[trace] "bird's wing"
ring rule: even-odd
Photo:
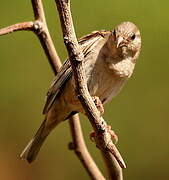
[[[54,79],[47,93],[46,100],[46,102],[43,110],[43,114],[45,114],[48,112],[57,96],[61,89],[63,90],[64,85],[69,79],[72,75],[72,70],[71,65],[69,59],[63,63],[63,64],[60,71],[58,73]],[[84,57],[88,56],[92,50],[98,43],[102,39],[111,32],[109,31],[95,31],[90,34],[85,36],[80,39],[79,40],[79,45],[81,46]]]
[[[46,96],[46,100],[45,105],[43,110],[43,114],[46,114],[48,112],[52,105],[56,97],[60,91],[62,88],[63,90],[63,86],[67,80],[71,77],[72,73],[71,64],[70,66],[70,61],[68,60],[66,60],[63,64],[60,71],[58,73],[55,77],[48,91]]]

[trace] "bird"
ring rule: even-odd
[[[114,29],[109,31],[107,30],[95,31],[79,39],[78,43],[84,55],[84,66],[85,74],[87,82],[87,86],[91,97],[96,97],[103,105],[108,102],[119,93],[122,88],[126,82],[131,76],[133,72],[135,65],[140,53],[141,47],[141,37],[140,32],[137,26],[134,23],[126,21],[128,22],[123,22],[115,27]],[[54,79],[47,93],[45,107],[44,105],[43,113],[45,117],[43,121],[35,135],[28,144],[23,151],[20,156],[21,158],[27,160],[29,164],[35,160],[40,149],[43,143],[47,137],[56,126],[61,122],[67,119],[73,115],[80,112],[84,114],[85,113],[81,104],[78,98],[75,88],[75,81],[73,76],[73,72],[69,58],[63,64],[60,70]]]

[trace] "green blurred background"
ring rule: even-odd
[[[131,21],[137,24],[141,31],[142,37],[142,51],[133,76],[126,85],[121,93],[110,103],[106,107],[105,118],[119,136],[119,141],[118,146],[127,164],[127,168],[124,172],[124,179],[133,180],[169,180],[169,63],[169,32],[168,13],[169,1],[165,0],[161,1],[157,0],[126,0],[118,1],[108,0],[102,1],[94,0],[78,1],[72,0],[72,9],[76,31],[79,38],[80,37],[94,30],[99,30],[103,29],[110,30],[117,24],[123,21]],[[0,117],[1,121],[0,130],[0,179],[5,180],[33,180],[37,179],[42,180],[88,179],[88,176],[81,164],[74,154],[66,148],[71,139],[67,122],[60,124],[48,139],[39,154],[38,158],[33,164],[29,165],[24,161],[20,160],[18,156],[35,132],[43,118],[42,111],[45,95],[50,83],[53,78],[53,74],[38,40],[32,32],[17,32],[12,34],[0,37]],[[1,2],[0,11],[0,27],[2,27],[19,22],[33,20],[33,15],[31,5],[31,1],[11,1],[7,0]],[[45,10],[49,28],[60,57],[64,60],[67,56],[60,29],[58,16],[56,12],[54,0],[44,1]],[[104,165],[100,154],[88,137],[91,127],[87,119],[83,116],[81,119],[86,141],[89,149],[102,172],[105,173]]]

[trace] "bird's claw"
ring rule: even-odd
[[[106,128],[108,132],[109,132],[114,143],[115,145],[118,141],[118,137],[113,130],[112,130],[110,125],[107,125]],[[95,140],[96,134],[94,131],[90,133],[90,138],[93,143]]]
[[[110,134],[112,139],[115,145],[118,141],[118,137],[112,129],[110,125],[107,125],[107,129]]]
[[[94,104],[95,102],[95,104],[101,115],[104,113],[104,108],[102,103],[99,97],[95,96],[92,97]]]

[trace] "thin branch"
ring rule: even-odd
[[[26,30],[31,31],[35,28],[33,27],[34,23],[30,21],[31,22],[24,22],[15,24],[4,28],[0,29],[0,36],[3,35],[11,33],[17,31]]]
[[[74,115],[74,116],[70,118],[69,123],[71,128],[71,132],[73,139],[73,144],[72,143],[69,145],[71,145],[69,148],[74,150],[76,154],[80,160],[87,171],[91,178],[91,179],[98,180],[105,180],[105,179],[97,167],[89,153],[86,147],[83,136],[80,123],[79,117],[78,115]]]
[[[56,61],[60,58],[59,57],[55,49],[55,47],[49,32],[48,29],[46,21],[43,7],[42,2],[42,0],[31,0],[35,19],[36,20],[35,23],[36,30],[34,31],[38,37],[44,50],[46,55],[53,70],[56,75],[57,73],[57,72],[61,66],[61,61]]]
[[[83,54],[78,44],[72,20],[70,9],[70,1],[68,0],[55,0],[59,14],[65,45],[67,49],[71,63],[74,74],[74,77],[76,85],[76,89],[79,99],[82,104],[85,111],[96,133],[96,137],[95,140],[97,145],[105,155],[107,151],[111,152],[121,167],[124,168],[126,167],[124,162],[121,156],[111,139],[111,136],[107,129],[107,125],[103,118],[100,115],[88,91],[85,75],[83,65],[84,61],[82,60],[84,59]],[[113,159],[109,160],[112,161]]]
[[[53,61],[53,59],[59,59],[58,55],[56,51],[51,37],[47,27],[45,16],[43,8],[42,1],[40,0],[32,0],[32,5],[35,18],[35,20],[34,21],[18,23],[4,28],[0,29],[0,35],[3,35],[17,31],[25,30],[28,31],[32,31],[36,34],[39,39],[47,57],[48,57],[49,62],[52,67],[52,69],[56,75],[58,69],[61,67],[61,61]]]
[[[123,176],[122,169],[117,162],[115,158],[112,154],[113,153],[111,153],[107,151],[102,151],[101,153],[105,162],[108,174],[109,179],[114,180],[123,180]]]
[[[31,0],[33,9],[33,11],[35,19],[36,19],[40,20],[45,23],[46,26],[46,20],[44,11],[43,7],[42,0]]]

